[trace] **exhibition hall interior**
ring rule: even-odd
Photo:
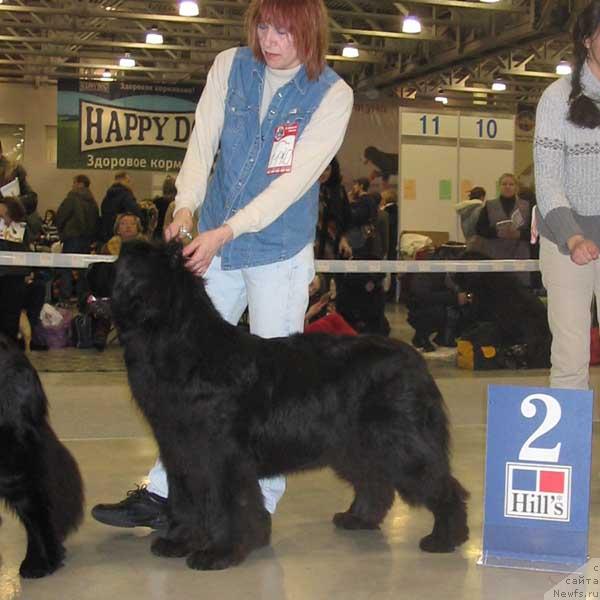
[[[0,600],[212,599],[291,600],[592,598],[600,595],[600,486],[596,390],[600,382],[600,336],[595,295],[600,288],[600,211],[597,207],[600,110],[600,2],[586,0],[0,0]]]

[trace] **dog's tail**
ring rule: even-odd
[[[60,442],[49,424],[45,423],[43,427],[43,454],[45,462],[44,477],[50,505],[50,517],[53,528],[60,540],[64,540],[68,534],[76,530],[83,520],[84,497],[84,490],[81,475],[77,464],[74,458],[67,448]]]

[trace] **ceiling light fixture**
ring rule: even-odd
[[[435,101],[445,105],[448,104],[448,99],[446,96],[442,95],[439,95],[434,98]]]
[[[500,0],[481,0],[479,1],[483,3],[487,3],[491,4],[500,2]]]
[[[491,89],[494,91],[505,91],[507,87],[506,83],[500,79],[496,79],[492,84]]]
[[[146,32],[145,41],[148,44],[153,44],[157,45],[159,44],[163,44],[163,36],[159,29],[155,26],[153,26]]]
[[[419,20],[416,16],[411,15],[407,15],[404,19],[402,25],[402,33],[416,34],[421,33],[421,24]]]
[[[193,17],[199,15],[199,10],[198,3],[194,0],[182,0],[179,4],[179,16],[186,16]]]
[[[136,60],[131,57],[130,53],[126,53],[124,56],[119,59],[119,66],[123,67],[128,68],[134,67],[136,64]]]
[[[342,56],[348,58],[357,58],[360,54],[355,42],[348,42],[343,48],[342,52]]]
[[[571,74],[572,70],[572,68],[569,62],[565,60],[561,60],[557,65],[555,69],[555,72],[560,75],[567,75]]]

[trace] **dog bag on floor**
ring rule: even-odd
[[[480,323],[464,333],[457,341],[457,366],[460,368],[474,370],[484,370],[504,368],[504,361],[498,340],[499,338],[496,326],[491,323]]]
[[[46,343],[50,349],[56,349],[65,347],[71,344],[71,328],[72,314],[69,310],[62,308],[58,308],[45,304],[41,314],[41,326],[40,333]]]
[[[72,321],[72,338],[73,344],[76,348],[87,349],[94,347],[93,328],[92,316],[89,314],[79,314],[74,317]]]

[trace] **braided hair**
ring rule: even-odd
[[[575,62],[571,79],[571,92],[569,98],[569,106],[568,120],[579,127],[592,129],[600,126],[600,110],[594,101],[583,93],[581,82],[581,73],[588,56],[588,49],[585,44],[586,40],[594,38],[600,27],[600,1],[594,0],[582,11],[578,17],[573,30],[573,41]]]

